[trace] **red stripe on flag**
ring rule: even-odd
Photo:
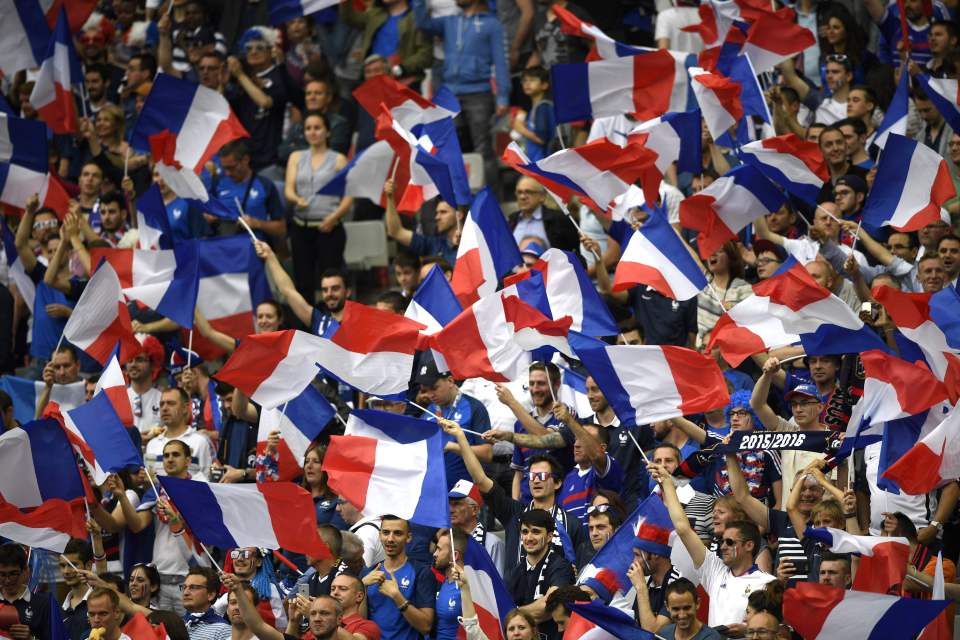
[[[671,530],[657,525],[644,519],[640,524],[635,536],[639,539],[653,542],[664,545],[669,546],[669,541]]]
[[[660,346],[669,367],[682,400],[680,408],[683,415],[703,412],[722,407],[729,403],[729,395],[724,377],[717,364],[713,359],[686,348],[674,346]]]
[[[78,130],[73,92],[58,83],[54,83],[55,96],[53,101],[37,109],[38,114],[50,127],[55,134],[75,134]],[[54,64],[53,60],[49,60],[49,64]]]
[[[780,153],[793,156],[802,161],[807,168],[821,179],[825,181],[830,178],[826,164],[818,145],[812,142],[801,139],[794,134],[786,134],[762,140],[762,148]]]
[[[474,377],[483,377],[491,381],[510,382],[495,369],[488,356],[487,348],[481,337],[481,329],[472,308],[467,308],[462,312],[441,331],[433,336],[431,346],[443,354],[455,379],[464,379]],[[498,327],[489,327],[489,331],[506,331]]]
[[[315,507],[310,493],[302,487],[291,483],[269,483],[258,483],[257,488],[263,494],[277,540],[281,547],[288,550],[306,554],[316,560],[333,558],[331,550],[325,545],[317,532]]]
[[[943,449],[939,452],[932,451],[924,442],[919,442],[884,472],[883,477],[893,480],[899,485],[902,490],[911,495],[920,495],[924,494],[941,484],[944,480],[940,475],[940,469],[943,462]]]
[[[107,363],[118,341],[121,345],[120,355],[118,359],[121,364],[126,362],[135,354],[139,353],[141,348],[133,333],[128,309],[124,303],[117,302],[118,308],[116,317],[112,321],[91,344],[84,349],[86,353],[103,365]]]
[[[219,380],[230,383],[249,397],[253,395],[262,382],[271,376],[276,368],[288,354],[288,350],[295,334],[294,330],[288,330],[247,336],[215,376]]]
[[[676,300],[676,295],[660,271],[654,267],[643,264],[621,260],[616,267],[613,286],[613,291],[620,291],[628,289],[639,284],[648,285],[666,297]]]
[[[124,426],[133,426],[134,422],[131,404],[129,398],[126,387],[118,386],[112,387],[104,387],[102,390],[106,395]]]
[[[476,290],[485,282],[479,248],[473,248],[457,258],[451,282],[451,287],[461,304],[465,309],[481,298]]]
[[[718,251],[725,242],[736,240],[736,234],[729,229],[717,213],[713,206],[717,200],[714,196],[703,194],[697,194],[684,199],[680,205],[680,218],[682,226],[699,231],[697,238],[697,246],[700,257],[705,260]]]
[[[199,174],[208,160],[224,145],[229,142],[236,139],[250,137],[250,135],[235,114],[231,108],[229,117],[218,125],[201,157],[194,167],[194,171]]]
[[[659,50],[653,53],[638,55],[633,57],[633,103],[637,110],[635,117],[639,120],[646,120],[661,116],[669,110],[675,75],[675,63],[671,54],[666,50]]]
[[[425,326],[395,313],[382,310],[347,300],[339,328],[331,338],[332,342],[349,351],[360,354],[368,354],[376,352],[392,352],[413,355],[416,350],[419,333]]]
[[[721,354],[725,361],[733,367],[737,367],[747,358],[754,354],[768,350],[761,337],[749,329],[739,326],[728,314],[724,314],[713,328],[706,352],[710,353],[714,348],[719,348]]]
[[[831,611],[844,599],[845,590],[840,588],[806,582],[800,582],[793,588],[785,590],[783,601],[783,608],[784,620],[788,623],[804,638],[816,638],[823,627]]]
[[[753,285],[754,292],[759,296],[769,296],[772,303],[787,307],[793,311],[798,311],[809,305],[830,297],[831,293],[816,282],[803,265],[798,263],[785,272]]]
[[[899,595],[898,590],[904,579],[910,554],[910,549],[908,545],[897,542],[884,543],[873,546],[873,556],[861,555],[855,579],[851,588],[856,590],[877,593]]]
[[[743,109],[740,101],[741,85],[718,73],[706,73],[694,77],[693,80],[703,85],[713,92],[723,108],[738,122],[743,116]]]
[[[359,510],[365,505],[368,486],[375,469],[377,442],[374,438],[355,436],[331,436],[322,468],[328,475],[328,483],[332,491],[347,500]]]
[[[101,258],[105,258],[109,262],[116,272],[122,288],[133,287],[132,273],[133,269],[133,249],[90,248],[91,264],[94,269],[99,263]]]
[[[906,293],[885,285],[876,287],[871,291],[876,300],[880,302],[897,326],[906,329],[915,329],[925,322],[931,321],[929,303],[932,293]]]

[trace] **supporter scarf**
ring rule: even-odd
[[[729,441],[721,444],[712,451],[717,454],[737,453],[741,452],[764,450],[770,451],[791,450],[801,450],[832,454],[839,445],[841,433],[830,431],[737,431],[731,433]]]

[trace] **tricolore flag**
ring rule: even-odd
[[[257,452],[262,455],[268,437],[272,431],[279,431],[281,436],[278,446],[278,464],[279,480],[284,481],[291,480],[302,474],[305,455],[310,446],[334,417],[336,409],[315,386],[309,384],[300,394],[277,408],[263,408],[260,413],[257,442]]]
[[[899,586],[904,580],[910,554],[909,540],[901,537],[885,537],[852,535],[844,531],[829,527],[815,528],[807,526],[804,536],[822,543],[835,553],[847,554],[851,553],[859,556],[859,565],[852,588],[858,591],[887,594],[891,588]]]
[[[63,331],[64,338],[88,354],[102,365],[106,364],[115,347],[120,344],[119,360],[125,362],[140,350],[140,345],[133,334],[129,312],[123,298],[120,281],[115,270],[108,261],[103,261],[96,270],[88,282],[70,316]]]
[[[749,143],[740,149],[740,156],[745,163],[755,166],[769,179],[783,188],[792,195],[814,206],[818,195],[829,175],[822,154],[817,144],[799,138],[794,134],[786,134]]]
[[[471,536],[467,536],[467,547],[464,553],[463,564],[465,576],[469,584],[480,627],[489,640],[505,640],[503,626],[506,616],[515,606],[504,581],[483,545],[476,541]]]
[[[56,411],[51,412],[52,417],[61,423],[75,450],[79,453],[95,483],[99,485],[105,482],[109,473],[129,468],[137,468],[143,464],[142,456],[128,434],[107,395],[98,393],[89,401],[74,409],[62,412]]]
[[[904,455],[895,463],[882,475],[895,481],[904,492],[911,495],[922,495],[960,475],[960,412],[953,408],[942,422],[925,435]]]
[[[496,291],[499,279],[512,271],[522,261],[516,241],[496,200],[489,188],[485,188],[477,194],[464,222],[457,257],[452,276],[451,285],[461,304],[465,307]]]
[[[78,129],[73,86],[83,83],[80,61],[73,46],[73,38],[70,32],[66,8],[61,8],[53,34],[47,47],[47,52],[38,72],[30,99],[31,104],[55,134],[77,133]]]

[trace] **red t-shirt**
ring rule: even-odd
[[[342,627],[352,634],[360,634],[364,636],[369,640],[380,640],[381,636],[381,632],[377,624],[370,620],[363,618],[356,614],[342,618]]]

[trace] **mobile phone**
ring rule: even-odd
[[[302,596],[308,599],[310,598],[310,588],[308,582],[302,582],[297,587],[297,593]]]
[[[795,558],[790,560],[790,561],[794,568],[794,576],[805,575],[809,574],[810,566],[809,559],[805,558]]]

